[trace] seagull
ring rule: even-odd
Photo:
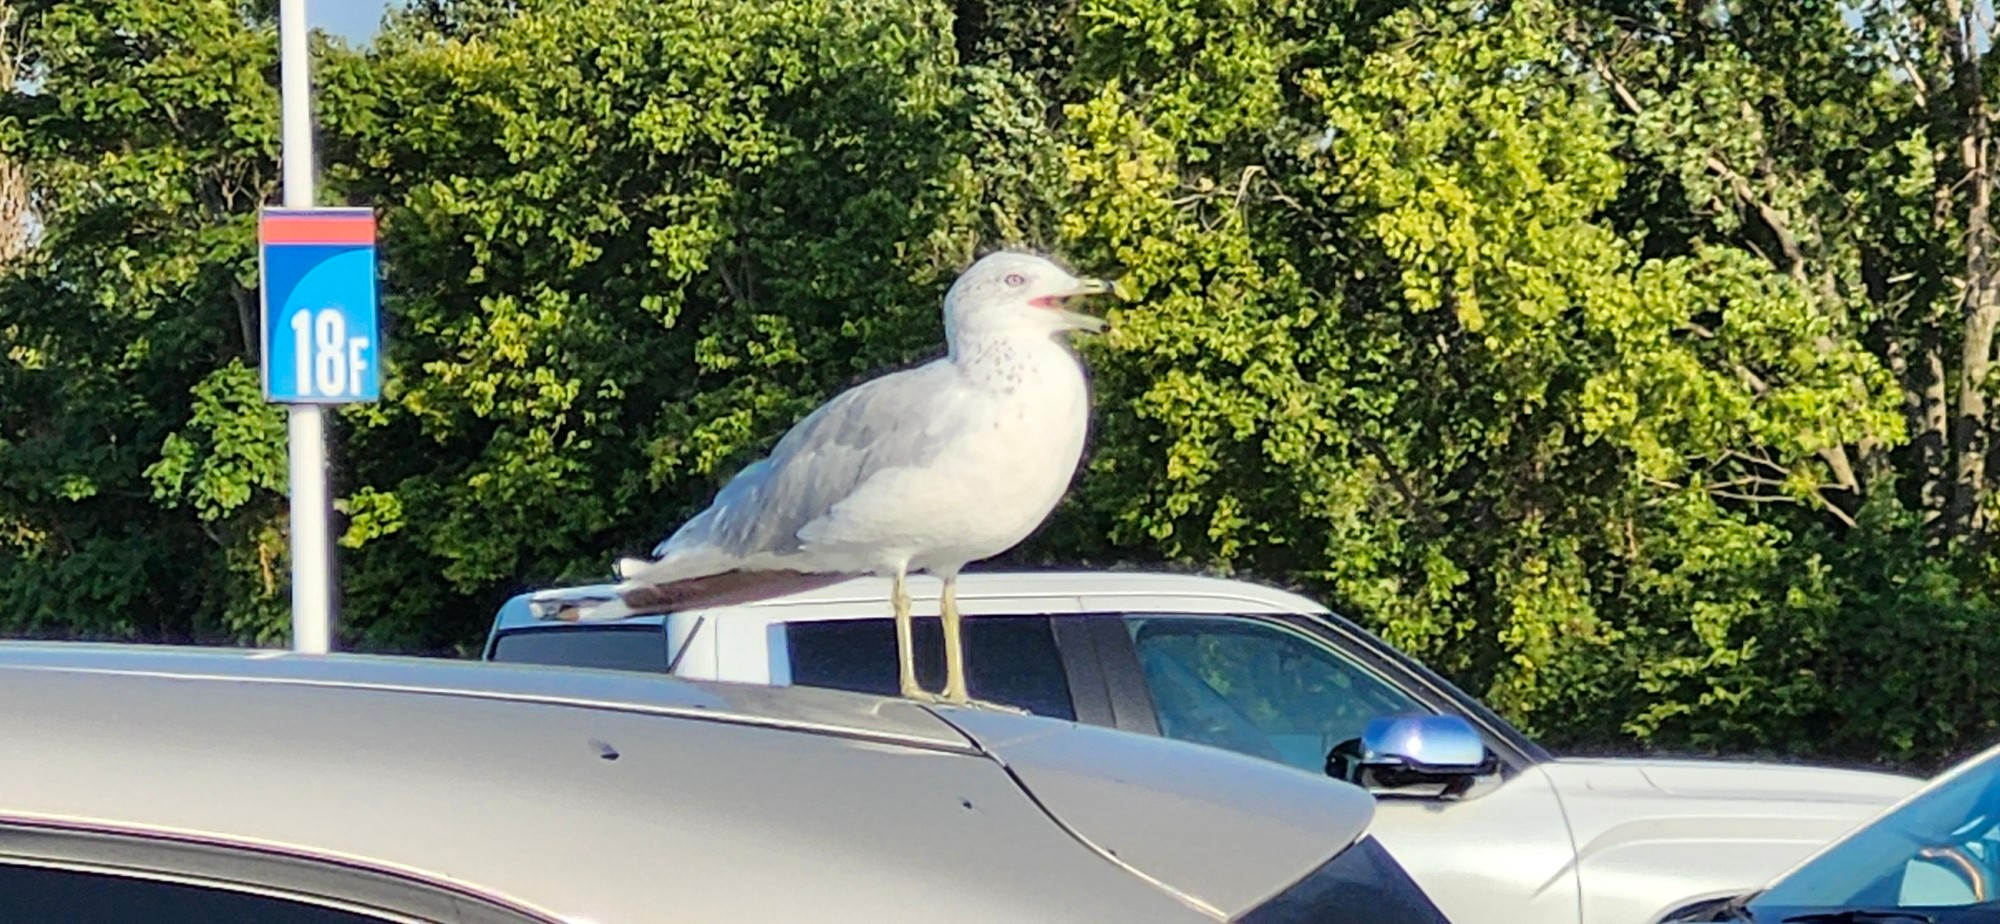
[[[942,303],[948,354],[930,363],[877,377],[837,395],[792,427],[767,456],[739,471],[702,511],[657,545],[651,559],[623,559],[616,594],[628,608],[685,609],[768,598],[860,575],[891,576],[901,695],[914,699],[969,703],[955,578],[967,564],[1006,552],[1037,529],[1067,491],[1081,460],[1089,422],[1090,394],[1085,368],[1066,341],[1071,332],[1102,333],[1108,323],[1068,307],[1079,297],[1111,291],[1107,282],[1077,276],[1041,255],[1004,249],[981,258],[955,280]],[[916,571],[939,577],[947,678],[941,698],[921,690],[915,674],[907,576]]]

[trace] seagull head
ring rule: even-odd
[[[959,276],[946,295],[944,306],[947,334],[955,341],[962,335],[1030,335],[1051,336],[1069,331],[1100,333],[1108,328],[1106,320],[1070,309],[1070,303],[1077,298],[1111,291],[1110,285],[1102,280],[1078,277],[1047,258],[1019,251],[998,251],[981,258]]]

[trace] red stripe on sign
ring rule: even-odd
[[[376,230],[374,217],[369,214],[331,216],[289,215],[267,215],[262,217],[259,227],[260,242],[268,244],[374,244]]]

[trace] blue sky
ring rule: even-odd
[[[305,0],[308,20],[311,25],[341,36],[356,44],[366,41],[375,33],[385,10],[393,3],[400,6],[400,0]]]

